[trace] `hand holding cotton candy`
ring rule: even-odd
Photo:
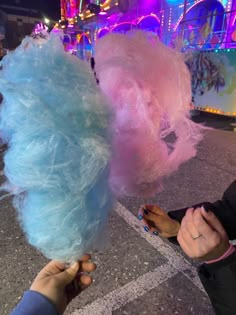
[[[202,138],[201,127],[192,122],[189,118],[189,114],[191,99],[191,92],[190,75],[181,55],[163,44],[151,34],[142,32],[132,32],[125,35],[119,34],[109,34],[98,41],[95,49],[96,71],[100,84],[101,89],[110,100],[114,115],[112,127],[113,135],[111,169],[110,183],[113,190],[118,196],[128,195],[141,197],[154,195],[160,190],[163,177],[168,175],[177,170],[180,165],[196,155],[196,146]]]
[[[3,187],[14,195],[13,202],[18,212],[20,221],[30,244],[38,248],[48,258],[69,262],[77,260],[83,253],[94,247],[104,226],[108,212],[112,203],[112,196],[108,186],[110,150],[109,142],[107,138],[107,128],[109,124],[109,111],[103,98],[96,85],[93,75],[88,66],[75,57],[65,53],[59,37],[52,33],[47,39],[26,38],[16,50],[5,57],[2,63],[3,69],[0,73],[0,85],[4,100],[1,108],[0,119],[0,131],[3,142],[7,143],[9,147],[4,157],[5,168],[4,173],[8,180]]]

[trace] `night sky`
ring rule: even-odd
[[[57,21],[60,19],[60,0],[11,0],[0,0],[0,5],[7,5],[12,6],[10,5],[16,6],[23,7],[31,9],[36,9],[42,11],[42,13],[51,18]]]
[[[48,15],[52,18],[58,21],[60,18],[60,0],[41,0],[41,5],[42,11]],[[32,4],[32,0],[30,1]]]

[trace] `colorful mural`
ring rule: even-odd
[[[214,113],[232,116],[236,116],[236,49],[224,49],[222,50],[206,51],[196,52],[190,55],[186,63],[187,63],[191,73],[192,79],[193,103],[196,109],[198,109]]]

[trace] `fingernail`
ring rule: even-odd
[[[208,209],[203,206],[202,205],[201,209],[206,211],[208,214],[209,210],[210,209]]]
[[[141,220],[143,219],[143,217],[140,213],[140,215],[138,215],[138,219]]]
[[[160,234],[156,231],[154,231],[153,234],[157,236]]]
[[[144,209],[143,211],[145,215],[148,215],[149,214],[148,210]]]
[[[148,226],[144,226],[144,229],[147,233],[149,230]]]

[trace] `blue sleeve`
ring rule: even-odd
[[[59,315],[59,314],[56,309],[56,308],[46,297],[35,291],[30,290],[25,292],[23,298],[11,313],[10,315]]]

